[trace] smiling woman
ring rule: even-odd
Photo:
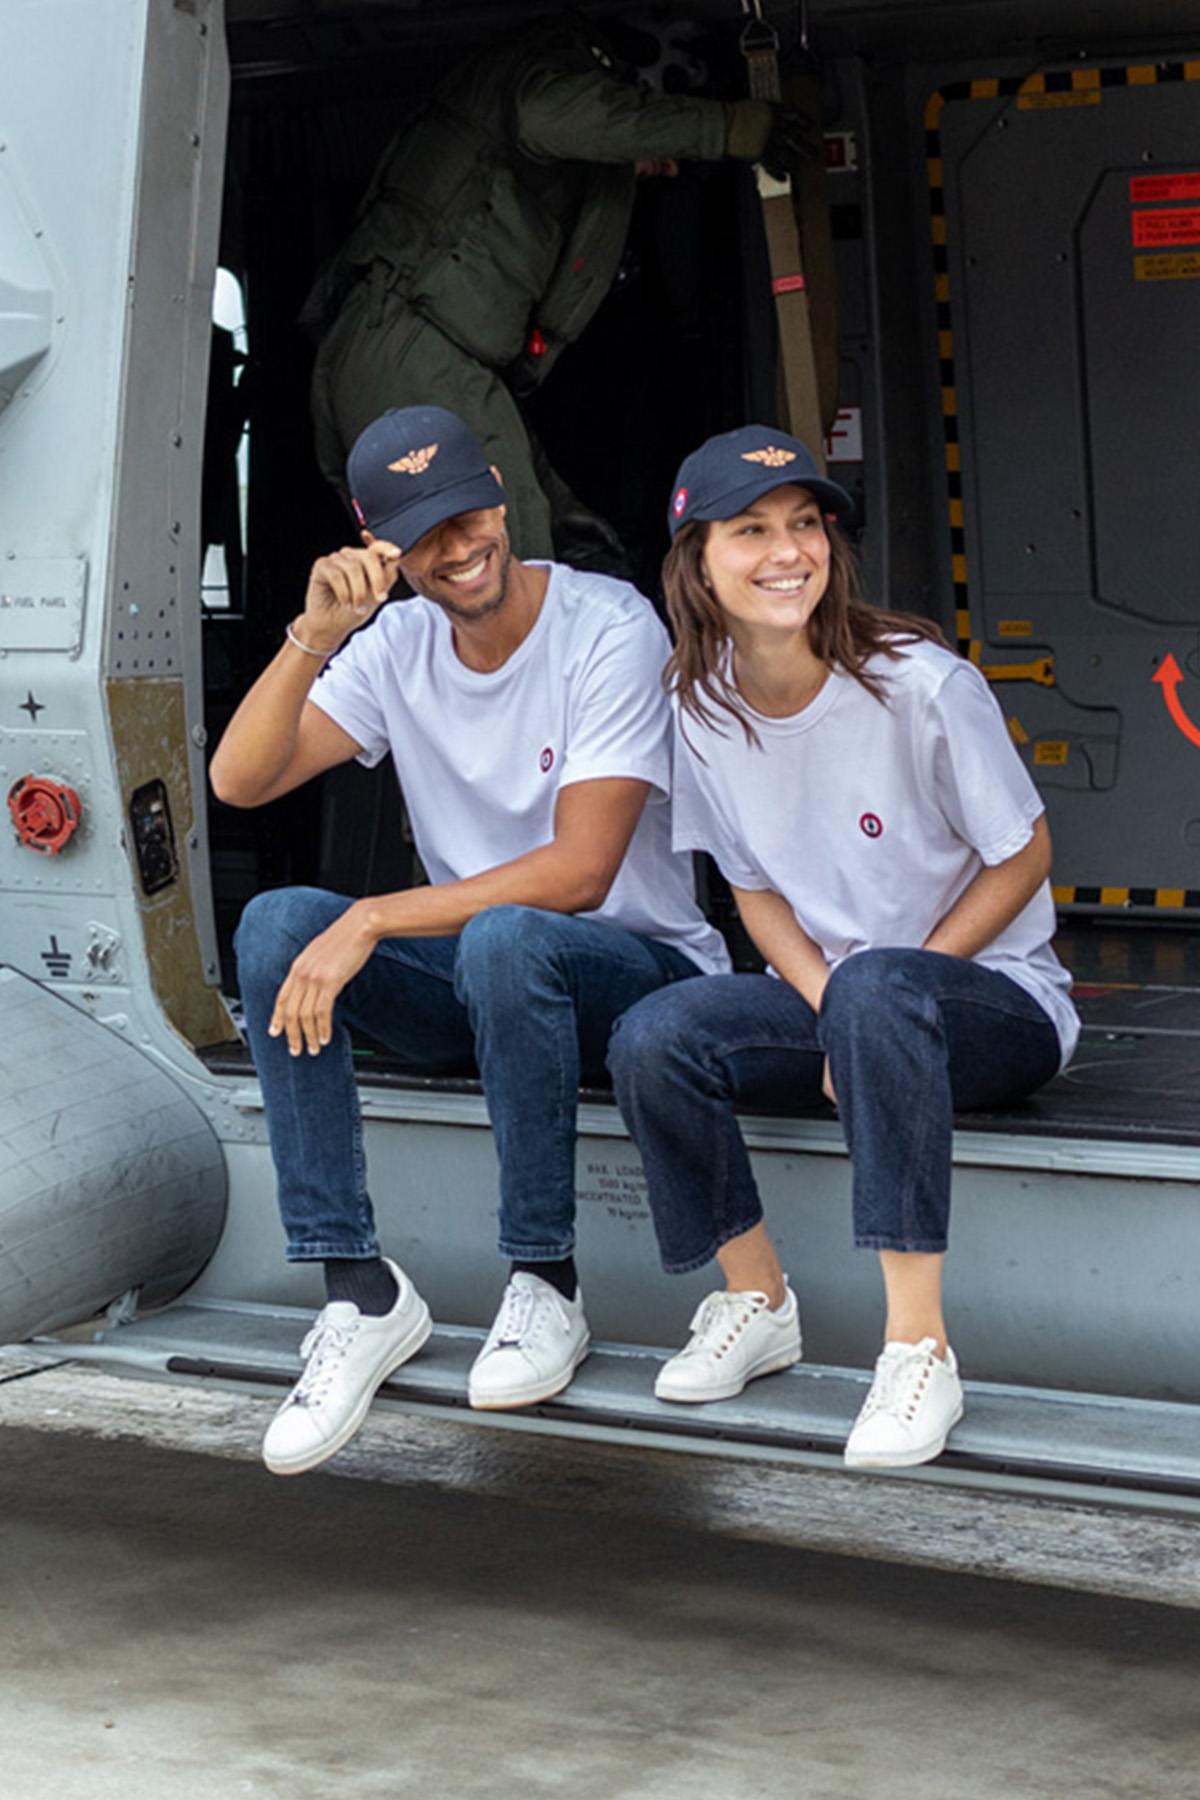
[[[744,693],[750,672],[747,660],[754,640],[776,637],[780,651],[800,652],[817,662],[809,648],[805,628],[827,589],[830,569],[830,544],[815,495],[791,483],[763,496],[732,519],[712,523],[705,547],[706,578],[722,593],[722,606],[739,665],[738,684]],[[759,702],[759,711],[796,711],[795,694],[780,684],[773,702],[759,682],[754,682],[766,704]]]
[[[677,704],[674,846],[714,855],[770,974],[713,976],[649,996],[618,1021],[610,1056],[621,1108],[643,1156],[664,1267],[681,1274],[717,1257],[728,1283],[696,1312],[690,1344],[662,1368],[655,1391],[664,1401],[701,1402],[732,1397],[751,1379],[794,1364],[802,1354],[798,1308],[770,1240],[734,1108],[785,1108],[826,1097],[840,1106],[853,1165],[855,1244],[880,1251],[888,1305],[884,1350],[844,1455],[852,1467],[910,1466],[937,1457],[962,1413],[962,1390],[941,1311],[941,1275],[949,1217],[953,1109],[1011,1103],[1049,1080],[1071,1053],[1078,1028],[1065,975],[1050,948],[1049,840],[1040,803],[981,675],[946,649],[926,622],[869,607],[855,592],[852,561],[838,527],[851,505],[798,440],[753,425],[712,439],[685,461],[677,479],[664,587],[678,642],[666,674]]]
[[[802,444],[792,451],[780,449],[781,435],[753,425],[712,440],[682,465],[670,514],[674,540],[664,568],[664,584],[676,642],[666,676],[682,711],[700,723],[710,721],[713,704],[737,717],[750,742],[757,741],[751,712],[778,717],[796,713],[818,694],[831,668],[839,667],[877,695],[883,690],[868,665],[873,656],[895,657],[897,641],[945,642],[933,622],[867,605],[859,593],[856,563],[843,529],[854,511],[846,492],[821,476]]]

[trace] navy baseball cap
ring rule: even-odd
[[[347,482],[358,523],[406,552],[430,530],[452,516],[504,504],[505,494],[475,436],[455,414],[438,406],[416,406],[386,412],[361,433],[347,457]]]
[[[672,539],[682,526],[692,520],[708,521],[734,518],[765,494],[783,485],[798,484],[811,492],[820,506],[844,524],[853,516],[854,504],[848,492],[824,477],[807,447],[800,440],[776,429],[751,424],[711,438],[684,460],[677,475],[669,508],[668,525]]]

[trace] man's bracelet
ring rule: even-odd
[[[290,622],[286,625],[285,632],[286,639],[295,647],[310,656],[319,657],[323,659],[328,658],[334,652],[316,649],[304,643],[295,633],[292,623]]]

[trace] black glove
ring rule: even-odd
[[[774,106],[771,125],[766,144],[759,159],[770,175],[779,180],[785,179],[797,162],[803,159],[821,160],[823,156],[823,135],[820,122],[801,109],[786,105]]]

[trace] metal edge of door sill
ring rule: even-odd
[[[956,1166],[1200,1183],[1200,1147],[1166,1142],[1057,1137],[961,1130],[954,1135],[953,1158]],[[375,1089],[360,1085],[360,1102],[365,1119],[484,1129],[491,1128],[483,1096]],[[788,1120],[743,1115],[740,1121],[746,1144],[753,1150],[848,1157],[840,1127],[831,1120]],[[579,1107],[578,1128],[580,1137],[629,1140],[629,1133],[617,1108],[585,1103]],[[240,1080],[228,1096],[233,1106],[248,1113],[265,1111],[259,1084]]]
[[[707,1425],[700,1419],[643,1423],[632,1417],[613,1417],[584,1406],[550,1403],[508,1414],[474,1411],[461,1396],[434,1399],[406,1394],[393,1386],[380,1390],[376,1402],[403,1413],[482,1427],[655,1449],[725,1459],[765,1462],[861,1479],[879,1477],[1094,1507],[1200,1517],[1200,1481],[1169,1477],[1131,1478],[1127,1471],[1056,1464],[1040,1459],[948,1451],[935,1463],[908,1469],[851,1471],[843,1464],[841,1440],[801,1436],[789,1442],[778,1433]],[[295,1372],[275,1371],[220,1358],[182,1355],[168,1349],[149,1351],[107,1345],[65,1346],[61,1364],[84,1363],[137,1379],[274,1395],[292,1384]]]

